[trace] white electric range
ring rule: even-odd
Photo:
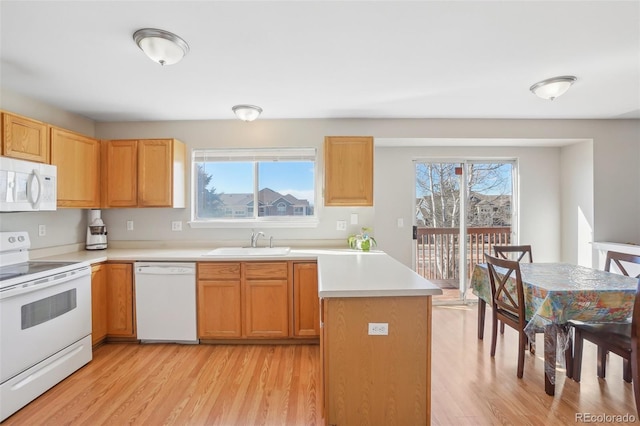
[[[92,359],[91,338],[91,267],[85,262],[53,262],[29,260],[30,239],[27,232],[0,232],[0,422],[5,419],[84,365]]]

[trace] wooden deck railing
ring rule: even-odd
[[[459,250],[460,245],[459,238],[460,229],[456,228],[418,228],[416,244],[416,271],[427,279],[442,280],[457,280],[459,276],[458,260],[460,255]],[[511,227],[484,227],[482,228],[467,228],[467,269],[469,276],[472,272],[475,264],[484,262],[484,252],[492,253],[493,245],[506,245],[510,244]]]

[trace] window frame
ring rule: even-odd
[[[193,149],[191,157],[191,206],[189,226],[193,228],[253,228],[257,226],[267,228],[304,228],[317,227],[319,223],[319,210],[321,198],[321,177],[318,172],[319,168],[318,153],[316,148],[281,147],[277,148],[251,149],[246,148],[228,149],[217,149],[213,148],[199,149]],[[198,173],[197,163],[206,162],[208,158],[210,161],[253,162],[253,180],[254,202],[253,206],[247,209],[246,216],[242,218],[233,217],[200,219],[196,217],[196,196]],[[277,161],[308,161],[313,163],[313,183],[314,197],[308,202],[313,202],[313,215],[307,216],[296,215],[284,216],[260,216],[260,212],[264,213],[264,206],[259,203],[259,180],[258,171],[260,162]],[[258,212],[254,207],[257,203]]]

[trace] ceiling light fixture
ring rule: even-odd
[[[531,86],[530,90],[539,97],[544,99],[553,100],[566,92],[569,88],[577,79],[575,76],[560,76],[543,80]]]
[[[149,28],[145,28],[137,31],[133,34],[133,38],[136,43],[145,53],[150,59],[162,65],[171,65],[180,61],[190,50],[188,45],[185,40],[174,34],[165,30]]]
[[[252,105],[236,105],[232,107],[233,111],[238,118],[244,121],[253,121],[258,118],[262,111],[262,108]]]

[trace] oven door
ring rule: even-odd
[[[7,380],[86,336],[91,334],[91,276],[89,267],[82,268],[4,289],[0,294],[0,384]]]

